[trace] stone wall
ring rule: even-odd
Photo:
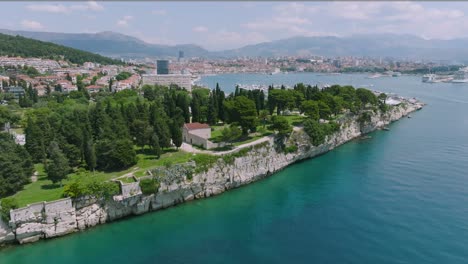
[[[295,162],[322,154],[361,135],[382,127],[423,107],[421,103],[410,103],[394,107],[385,114],[375,113],[369,122],[363,124],[359,122],[357,117],[346,118],[342,123],[340,131],[326,138],[325,142],[318,146],[311,146],[308,135],[301,129],[295,129],[285,144],[297,146],[297,151],[293,153],[286,153],[276,149],[273,137],[270,141],[252,147],[246,154],[240,157],[229,159],[219,158],[215,164],[205,171],[195,174],[195,164],[175,165],[168,168],[162,167],[150,172],[161,181],[158,193],[146,196],[137,191],[138,183],[125,184],[121,190],[125,193],[107,201],[90,197],[81,198],[73,201],[66,199],[49,203],[41,203],[11,211],[11,220],[8,226],[0,225],[0,243],[11,241],[16,241],[20,243],[33,242],[39,239],[64,235],[128,216],[141,214],[169,207],[187,201],[208,197],[219,194],[227,190],[250,183],[272,174]]]

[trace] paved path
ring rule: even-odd
[[[274,137],[271,135],[270,136],[266,136],[258,139],[254,141],[237,146],[234,148],[230,150],[222,151],[218,151],[202,150],[195,148],[191,145],[184,142],[181,146],[180,149],[187,152],[194,153],[198,153],[214,155],[224,155],[232,153],[244,148],[245,148],[265,142],[270,140],[270,139]]]
[[[198,149],[189,144],[184,142],[181,146],[180,149],[187,152],[194,153],[198,153],[214,155],[224,155],[232,153],[244,148],[259,144],[268,141],[273,138],[274,138],[274,135],[270,135],[258,139],[254,141],[237,146],[231,150],[223,151],[218,151],[204,150]],[[298,131],[302,130],[302,126],[293,126],[293,131]]]

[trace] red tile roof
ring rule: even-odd
[[[189,130],[204,129],[209,128],[211,127],[207,124],[204,124],[196,122],[194,123],[188,123],[184,124],[184,127],[188,129]]]

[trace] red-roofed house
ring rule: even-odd
[[[183,141],[190,144],[195,145],[200,145],[204,147],[205,148],[209,148],[210,143],[212,143],[207,139],[211,138],[211,129],[209,125],[208,124],[196,123],[198,122],[194,123],[188,123],[184,124],[183,129]]]
[[[91,86],[87,86],[86,89],[87,89],[89,93],[94,93],[99,92],[99,91],[104,89],[104,87],[103,86],[95,85],[89,85]]]

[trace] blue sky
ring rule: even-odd
[[[355,34],[386,33],[411,34],[427,38],[439,38],[444,39],[468,37],[468,2],[301,2],[145,2],[51,2],[37,1],[35,2],[0,2],[0,28],[22,30],[79,33],[91,33],[103,31],[113,31],[137,37],[150,43],[169,44],[195,43],[211,50],[217,50],[235,48],[250,44],[296,36],[312,36],[321,35],[344,36]]]

